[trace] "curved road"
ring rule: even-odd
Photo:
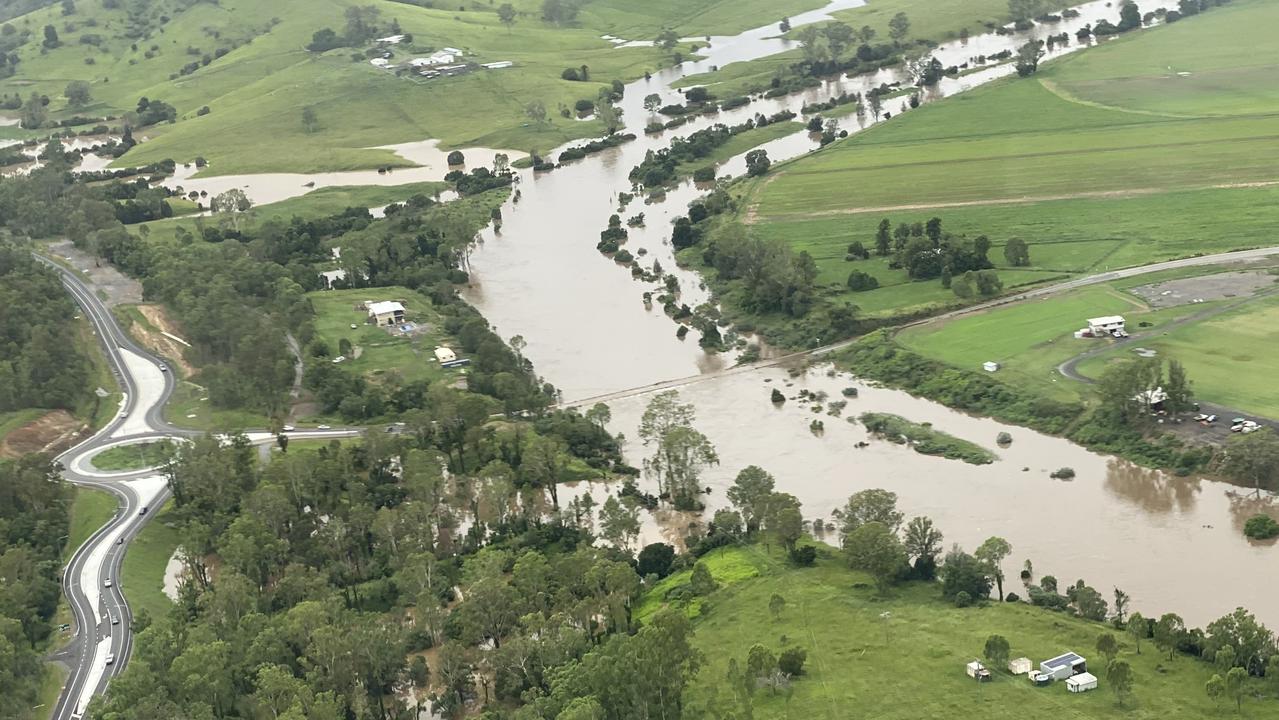
[[[62,589],[72,611],[74,634],[71,641],[50,658],[63,663],[70,672],[51,716],[54,720],[79,720],[92,697],[105,691],[108,682],[126,666],[132,650],[132,615],[120,584],[122,563],[129,544],[169,496],[166,480],[156,469],[110,473],[97,470],[90,461],[93,455],[109,447],[165,439],[188,439],[204,433],[174,426],[163,418],[163,410],[177,383],[172,374],[161,369],[163,362],[136,344],[117,323],[113,315],[77,274],[37,254],[35,258],[59,272],[64,285],[91,321],[124,396],[117,414],[100,431],[56,458],[65,478],[75,484],[110,492],[118,497],[121,503],[114,517],[75,551],[63,574]],[[349,437],[360,433],[359,428],[293,432],[292,437]],[[273,443],[275,436],[267,432],[247,433],[252,443]]]

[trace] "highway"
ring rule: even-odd
[[[75,484],[114,493],[121,502],[115,516],[77,549],[63,572],[62,589],[73,614],[73,638],[50,657],[68,667],[67,681],[51,716],[53,720],[79,720],[93,697],[104,692],[110,679],[124,670],[133,651],[132,615],[121,586],[121,567],[130,543],[170,496],[167,483],[159,469],[119,472],[100,472],[91,463],[92,456],[110,447],[165,439],[188,440],[203,433],[171,425],[164,419],[164,407],[178,383],[172,373],[161,369],[164,363],[134,342],[118,324],[113,315],[77,274],[37,254],[37,259],[60,273],[64,285],[88,318],[103,347],[109,365],[124,395],[117,414],[98,432],[56,458],[66,479]],[[361,433],[363,429],[345,428],[325,431],[301,431],[287,433],[294,438],[350,437]],[[276,437],[267,431],[245,433],[254,444],[273,443]]]

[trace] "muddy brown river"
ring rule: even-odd
[[[681,399],[697,406],[697,426],[715,443],[722,463],[704,475],[709,513],[726,504],[725,491],[740,468],[755,463],[775,474],[779,488],[800,498],[807,519],[824,518],[857,490],[881,486],[896,492],[907,515],[930,515],[951,541],[972,549],[992,534],[1009,539],[1015,550],[1005,569],[1011,590],[1021,592],[1016,579],[1024,559],[1032,560],[1036,575],[1054,574],[1063,585],[1082,577],[1109,598],[1112,587],[1122,587],[1144,614],[1177,611],[1192,624],[1202,624],[1243,604],[1271,623],[1279,623],[1279,576],[1271,572],[1279,548],[1246,540],[1240,528],[1259,503],[1227,484],[1200,478],[1179,478],[1086,450],[1065,440],[963,414],[898,391],[867,386],[847,377],[829,377],[823,365],[792,379],[781,367],[726,374],[736,357],[702,352],[693,333],[682,342],[660,307],[644,308],[641,293],[657,288],[632,280],[628,271],[595,251],[598,234],[617,207],[617,193],[631,190],[626,174],[649,151],[713,122],[738,123],[758,113],[766,114],[904,79],[897,71],[829,82],[819,90],[763,101],[653,137],[641,133],[650,116],[641,105],[644,96],[657,91],[667,103],[681,100],[668,86],[684,75],[787,48],[770,26],[733,40],[713,38],[706,58],[627,86],[624,116],[637,141],[544,174],[523,173],[520,200],[505,207],[501,233],[488,232],[471,258],[473,284],[467,296],[505,336],[521,335],[537,368],[569,401],[694,375],[701,378],[680,388]],[[778,409],[768,400],[771,388],[779,385],[790,398],[802,387],[824,391],[834,400],[851,383],[861,390],[844,411],[845,418],[869,411],[894,412],[998,451],[999,461],[983,466],[921,455],[906,447],[868,437],[865,429],[791,399]],[[671,220],[704,191],[686,181],[657,202],[633,201],[622,216],[645,212],[646,228],[631,229],[628,250],[647,249],[644,266],[657,259],[667,271],[676,267],[668,240]],[[942,45],[935,54],[947,66],[1019,46],[1039,30],[1007,36],[987,35]],[[637,467],[649,451],[637,442],[638,419],[652,392],[613,401],[611,430],[627,435],[627,457]],[[692,517],[662,509],[647,516],[642,541],[675,540]],[[1049,54],[1050,58],[1079,48],[1073,37],[1078,27],[1117,12],[1103,2],[1080,6],[1080,18],[1047,26],[1048,33],[1068,32],[1072,43]],[[943,81],[927,100],[953,94],[1012,73],[1011,65],[1000,65]],[[802,131],[763,146],[775,162],[811,151],[817,143]],[[696,274],[678,270],[684,301],[693,307],[709,298]],[[584,483],[561,496],[590,491],[600,501],[610,488]],[[854,133],[873,121],[841,117],[841,127]],[[1052,480],[1048,474],[1061,466],[1076,470],[1073,481]],[[741,156],[721,165],[721,172],[740,175],[745,165]],[[999,450],[993,440],[1003,430],[1015,437],[1010,447]],[[825,432],[816,436],[808,426],[815,417],[824,420]],[[896,115],[903,99],[884,103]]]
[[[898,391],[869,387],[818,366],[793,379],[781,368],[728,372],[737,361],[733,353],[707,354],[697,345],[695,332],[682,342],[660,307],[645,308],[640,296],[656,287],[633,281],[628,270],[596,252],[595,245],[622,192],[632,190],[626,175],[648,152],[717,121],[736,125],[759,113],[771,113],[905,79],[898,70],[830,81],[806,93],[757,102],[650,137],[641,133],[651,116],[641,107],[645,95],[659,93],[665,103],[682,101],[672,82],[717,66],[773,54],[791,47],[776,36],[776,17],[767,25],[731,38],[713,37],[702,58],[628,85],[622,105],[627,126],[639,139],[548,173],[520,172],[519,199],[506,203],[502,231],[487,230],[469,260],[473,283],[465,295],[507,338],[520,334],[538,371],[571,401],[681,378],[697,378],[679,389],[683,400],[697,406],[697,426],[716,444],[722,464],[706,473],[708,514],[726,503],[725,490],[739,469],[755,463],[775,474],[779,488],[801,499],[806,519],[825,518],[854,491],[879,486],[898,493],[905,514],[931,516],[951,541],[972,549],[991,534],[1007,538],[1015,549],[1005,568],[1011,590],[1021,592],[1016,577],[1024,559],[1032,560],[1037,575],[1054,574],[1063,585],[1081,577],[1108,597],[1116,585],[1133,596],[1133,606],[1146,614],[1177,611],[1191,624],[1202,624],[1242,604],[1273,625],[1279,624],[1279,574],[1271,572],[1279,548],[1246,540],[1241,523],[1259,504],[1228,485],[1201,478],[1177,478],[1094,453],[1063,440],[965,415]],[[996,450],[1001,459],[984,467],[921,455],[906,447],[867,437],[865,429],[791,399],[778,409],[767,398],[775,386],[792,398],[801,387],[826,391],[833,400],[850,384],[858,385],[861,397],[849,400],[844,417],[872,410],[893,412]],[[704,191],[687,181],[650,203],[638,197],[621,215],[646,214],[646,227],[631,229],[627,246],[648,267],[655,259],[680,279],[683,301],[694,307],[710,298],[696,274],[677,269],[668,240],[671,220]],[[1021,46],[1030,37],[1067,32],[1071,41],[1049,53],[1045,60],[1080,49],[1074,33],[1084,24],[1117,17],[1117,7],[1103,1],[1079,6],[1080,17],[1009,35],[990,34],[944,44],[934,52],[946,67]],[[626,434],[628,460],[638,467],[648,450],[636,444],[638,419],[651,394],[637,393],[612,402],[612,431]],[[245,176],[218,179],[219,186],[245,187],[261,198],[297,194],[298,177]],[[1013,73],[1006,63],[944,80],[924,97],[929,102]],[[647,516],[643,540],[675,539],[690,517],[665,510]],[[774,163],[816,149],[815,139],[803,131],[764,145]],[[391,177],[330,172],[321,178],[326,185],[407,182],[414,172],[397,170]],[[861,0],[841,0],[824,9],[791,18],[793,27],[823,19],[829,11],[862,5]],[[561,500],[589,490],[600,501],[610,488],[580,484],[561,493]],[[839,119],[842,128],[855,133],[874,121],[849,114]],[[1058,467],[1072,467],[1078,475],[1068,483],[1047,477]],[[721,173],[740,174],[745,166],[739,156],[721,166]],[[1013,434],[1012,446],[997,450],[993,441],[1001,430]],[[885,109],[897,116],[906,99],[887,99]],[[824,420],[825,432],[816,436],[808,426],[815,417]]]

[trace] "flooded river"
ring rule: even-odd
[[[629,271],[597,253],[595,243],[617,205],[617,193],[631,190],[626,174],[649,151],[714,122],[739,123],[758,113],[771,114],[843,93],[864,92],[884,82],[908,81],[897,71],[830,81],[818,90],[762,101],[655,136],[641,134],[651,116],[642,107],[643,96],[657,92],[665,103],[682,99],[669,85],[683,76],[785,49],[771,25],[730,40],[713,38],[704,59],[629,85],[623,103],[627,125],[640,139],[546,174],[523,173],[520,201],[506,206],[501,234],[486,232],[483,245],[470,257],[474,283],[467,296],[505,336],[521,335],[537,368],[569,401],[694,375],[705,378],[680,388],[682,399],[697,406],[697,425],[716,445],[722,464],[706,473],[708,515],[726,503],[725,491],[740,468],[757,463],[777,476],[779,488],[800,498],[807,519],[826,518],[854,492],[877,486],[895,491],[906,514],[931,516],[951,541],[972,549],[992,534],[1008,538],[1015,550],[1005,571],[1015,592],[1022,560],[1031,559],[1038,574],[1055,574],[1063,585],[1082,577],[1109,597],[1112,586],[1124,589],[1143,613],[1174,611],[1201,625],[1241,604],[1279,624],[1279,579],[1273,572],[1275,547],[1248,542],[1240,529],[1257,504],[1228,485],[1199,478],[1177,478],[1092,452],[1061,439],[959,413],[902,392],[865,386],[847,377],[829,377],[822,366],[793,379],[781,368],[725,373],[736,361],[732,354],[704,354],[692,334],[682,342],[660,307],[645,309],[640,295],[656,288],[632,280]],[[851,383],[861,390],[844,411],[845,418],[869,411],[893,412],[991,448],[999,431],[1012,433],[1014,441],[994,464],[981,466],[921,455],[907,447],[867,437],[866,430],[792,399],[778,409],[767,398],[778,385],[792,398],[801,386],[824,391],[834,400]],[[633,201],[622,216],[645,212],[646,228],[631,229],[628,250],[647,249],[640,263],[676,267],[669,242],[670,222],[705,191],[686,181],[657,202]],[[1103,2],[1080,6],[1080,17],[1026,33],[981,36],[942,45],[934,54],[947,66],[1021,46],[1030,35],[1068,32],[1071,42],[1048,57],[1076,50],[1075,30],[1118,11]],[[639,417],[652,394],[647,393],[612,402],[612,430],[628,436],[627,457],[637,466],[649,451],[636,441]],[[1006,63],[945,80],[925,97],[928,102],[1013,73]],[[674,540],[690,518],[664,509],[646,518],[644,541]],[[774,162],[812,151],[818,144],[802,131],[764,146]],[[708,298],[695,274],[678,270],[684,301],[694,307]],[[847,114],[841,127],[855,133],[874,121]],[[1050,479],[1050,471],[1071,466],[1077,478],[1067,482]],[[561,495],[590,491],[599,501],[609,489],[585,484]],[[740,175],[745,166],[740,156],[724,164],[720,172]],[[886,101],[885,108],[897,115],[905,98]],[[825,431],[817,436],[809,428],[812,419],[823,419]]]
[[[804,104],[907,79],[895,70],[835,80],[802,94],[757,102],[650,137],[641,132],[651,118],[641,105],[646,94],[659,93],[665,103],[682,101],[671,84],[682,77],[788,49],[789,42],[774,37],[779,16],[765,26],[732,38],[713,38],[701,58],[628,85],[622,102],[627,126],[639,139],[548,173],[520,172],[520,200],[508,202],[501,231],[487,230],[470,260],[473,281],[466,296],[507,338],[521,334],[536,368],[570,401],[695,375],[702,379],[681,387],[681,397],[697,407],[697,426],[716,444],[722,464],[705,474],[710,511],[726,503],[724,491],[740,468],[755,463],[775,474],[780,489],[798,496],[808,519],[825,518],[857,490],[880,486],[898,493],[903,512],[931,516],[951,541],[971,549],[992,534],[1007,538],[1015,549],[1005,569],[1012,591],[1023,559],[1032,559],[1037,574],[1052,573],[1064,585],[1082,577],[1108,597],[1116,585],[1133,596],[1133,606],[1148,614],[1174,610],[1199,625],[1243,604],[1273,625],[1279,624],[1279,576],[1271,572],[1279,548],[1251,544],[1241,533],[1242,521],[1256,508],[1226,485],[1203,479],[1178,479],[1088,451],[1063,440],[959,413],[898,391],[869,387],[815,368],[794,379],[781,367],[728,373],[737,360],[733,354],[705,354],[697,344],[695,331],[683,341],[658,305],[648,310],[640,297],[656,287],[633,281],[629,271],[594,250],[599,234],[618,207],[618,193],[632,190],[626,174],[650,151],[715,122],[738,124],[757,114],[800,109]],[[1000,430],[1015,437],[994,464],[981,466],[920,455],[909,448],[866,437],[865,429],[791,399],[778,409],[768,400],[771,387],[781,387],[790,398],[803,386],[841,400],[842,388],[856,383],[861,397],[849,400],[844,417],[872,410],[893,412],[991,448]],[[655,260],[680,279],[683,301],[694,307],[709,298],[696,274],[677,270],[669,243],[670,222],[704,191],[686,181],[651,203],[637,197],[621,214],[646,213],[646,228],[632,228],[626,246],[647,267]],[[1079,48],[1074,31],[1103,17],[1115,22],[1119,9],[1103,1],[1080,6],[1080,17],[1009,35],[990,34],[944,44],[934,54],[946,67],[1021,46],[1028,38],[1067,32],[1071,42],[1049,53],[1047,59]],[[628,436],[627,457],[637,467],[648,451],[636,443],[639,416],[651,395],[637,394],[612,402],[612,430]],[[924,97],[930,102],[1014,72],[1006,63],[944,80]],[[765,145],[774,163],[816,149],[815,139],[801,131]],[[647,519],[645,541],[672,537],[689,518],[662,510]],[[397,183],[386,176],[337,172],[323,177],[324,184]],[[861,0],[842,0],[824,10],[791,18],[792,26],[823,19],[826,12],[861,5]],[[842,128],[855,133],[875,121],[849,114],[840,119]],[[561,500],[590,490],[599,501],[609,489],[583,484],[561,492]],[[1069,483],[1048,478],[1049,471],[1071,466],[1078,475]],[[207,180],[242,187],[260,175]],[[885,109],[897,116],[905,98],[887,99]],[[741,174],[741,157],[723,165],[723,173]],[[809,431],[812,419],[824,420],[824,434]],[[277,182],[296,186],[307,179],[290,176]]]

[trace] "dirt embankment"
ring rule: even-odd
[[[184,338],[179,327],[170,319],[162,306],[153,304],[137,304],[136,308],[146,321],[147,325],[136,322],[131,323],[129,329],[131,335],[147,349],[169,359],[182,370],[183,376],[189,379],[199,371],[186,358],[185,353],[189,346],[175,338]]]
[[[65,410],[54,410],[6,435],[0,445],[0,457],[13,458],[32,453],[45,453],[56,454],[70,447],[88,434],[88,424],[76,418]]]
[[[102,299],[109,308],[123,304],[141,303],[142,299],[142,288],[140,282],[125,275],[109,263],[75,247],[71,241],[65,240],[52,243],[48,246],[49,253],[57,259],[81,272],[81,276]]]

